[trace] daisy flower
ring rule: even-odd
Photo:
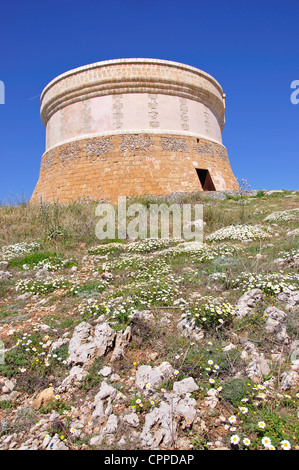
[[[243,444],[246,446],[249,446],[251,442],[249,438],[244,438],[243,440]]]
[[[266,427],[266,423],[264,421],[260,421],[258,422],[258,426],[260,429],[264,429]]]
[[[248,412],[248,408],[246,407],[239,407],[240,412],[244,414],[247,414]]]
[[[289,441],[287,440],[282,440],[281,443],[280,443],[283,450],[289,450],[291,449],[291,445]]]
[[[264,438],[263,436],[262,443],[264,446],[264,447],[268,448],[271,444],[271,439],[269,437],[265,436]]]
[[[236,416],[233,415],[229,417],[228,420],[231,424],[235,423],[236,421]]]
[[[230,440],[232,444],[237,445],[239,443],[240,439],[240,437],[239,436],[235,434],[236,435],[232,435]]]

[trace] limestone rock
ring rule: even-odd
[[[96,353],[97,357],[100,357],[104,355],[107,351],[107,350],[112,348],[113,347],[116,334],[114,330],[106,323],[96,325],[94,332],[94,345],[96,349]]]
[[[246,372],[248,376],[249,377],[255,382],[257,383],[263,380],[264,376],[268,376],[270,372],[270,368],[268,362],[265,358],[262,352],[261,354],[257,354],[254,359],[250,362],[246,368]]]
[[[94,406],[96,406],[98,401],[101,400],[108,398],[114,399],[118,392],[115,388],[108,384],[106,383],[108,382],[103,381],[101,384],[100,390],[99,391],[96,395],[94,399]]]
[[[16,379],[8,379],[4,381],[4,386],[2,388],[2,392],[4,393],[8,393],[12,392],[16,384]]]
[[[175,415],[181,417],[183,417],[185,421],[183,424],[182,428],[184,429],[191,426],[193,422],[196,417],[196,400],[192,398],[188,397],[185,397],[181,399],[176,399],[174,402],[174,407]]]
[[[73,335],[69,343],[69,358],[73,364],[86,364],[93,355],[95,351],[95,346],[92,340],[91,333],[92,327],[88,322],[83,322],[76,326],[74,330]]]
[[[287,317],[286,313],[276,307],[272,306],[265,309],[264,316],[266,319],[265,329],[268,333],[272,333],[276,335],[277,340],[286,344],[289,342],[289,337],[286,331],[286,326],[285,321]]]
[[[49,388],[42,390],[32,402],[32,405],[31,405],[33,409],[37,410],[44,406],[53,401],[55,401],[54,391],[53,387],[49,387]]]
[[[263,296],[262,291],[259,289],[255,288],[248,291],[239,299],[237,304],[236,311],[236,316],[242,317],[245,316],[250,313],[251,309],[257,306],[260,301],[262,300]]]
[[[92,416],[94,419],[98,419],[99,418],[101,422],[105,416],[104,405],[104,404],[103,400],[102,400],[98,398],[98,399],[94,401],[95,408],[92,414]]]
[[[175,442],[176,429],[177,425],[174,416],[172,407],[166,402],[161,402],[160,407],[158,408],[154,408],[150,413],[146,414],[145,419],[145,423],[142,431],[140,435],[141,442],[143,446],[153,449],[158,448],[159,445],[163,445],[165,447],[171,446]]]
[[[56,434],[51,438],[46,447],[46,450],[69,450],[69,447],[59,438],[58,434]]]
[[[0,271],[2,271],[2,272],[8,268],[9,264],[9,262],[5,261],[0,261]]]
[[[219,401],[217,397],[217,390],[215,389],[211,389],[207,391],[207,395],[204,400],[203,404],[208,407],[212,409],[216,407]]]
[[[12,277],[12,276],[9,272],[5,271],[0,271],[0,281],[6,281]]]
[[[65,337],[63,338],[64,337],[60,338],[57,341],[53,342],[50,348],[50,352],[52,352],[56,349],[57,349],[63,345],[68,343],[70,340],[70,339]]]
[[[299,375],[297,372],[297,371],[292,370],[287,372],[282,373],[280,378],[281,388],[282,390],[286,390],[296,385],[298,381],[299,377]]]
[[[124,352],[132,338],[131,326],[128,326],[124,332],[121,331],[116,334],[115,344],[113,352],[111,359],[112,362],[118,360],[122,358],[124,354]]]
[[[69,374],[63,381],[59,387],[57,388],[57,392],[62,392],[66,390],[72,385],[76,382],[78,382],[79,383],[83,381],[87,374],[87,371],[84,371],[82,367],[78,366],[73,366]]]
[[[108,419],[105,428],[105,432],[108,434],[112,434],[116,432],[118,425],[118,419],[116,415],[112,414],[111,414]]]
[[[278,300],[282,301],[287,303],[286,308],[286,310],[290,310],[296,306],[299,305],[299,290],[291,291],[289,290],[287,290],[281,293],[277,296]]]
[[[130,425],[130,426],[134,427],[138,427],[139,423],[139,418],[137,414],[138,413],[132,413],[128,414],[123,417],[123,421]]]
[[[69,343],[69,357],[72,363],[85,365],[94,357],[102,357],[107,351],[113,347],[116,334],[114,330],[106,323],[96,325],[94,331],[90,324],[86,322],[81,322],[75,329],[72,337]]]
[[[36,279],[41,280],[45,280],[50,278],[51,276],[49,272],[46,268],[42,268],[38,270],[35,275]]]
[[[201,341],[204,337],[204,333],[202,329],[196,324],[195,319],[190,316],[182,316],[180,320],[177,325],[177,327],[181,332],[182,334],[188,338],[193,339],[197,341]]]
[[[187,393],[191,393],[199,388],[192,377],[190,377],[182,380],[178,382],[174,382],[173,386],[173,390],[175,394],[180,395],[184,395]]]
[[[98,375],[102,375],[102,376],[106,377],[110,375],[112,371],[111,367],[107,366],[103,367],[98,373]]]
[[[174,372],[174,370],[170,363],[166,362],[161,362],[161,365],[153,368],[148,365],[144,365],[140,366],[136,372],[136,384],[139,389],[145,388],[146,384],[150,383],[153,388],[157,387],[172,376]]]

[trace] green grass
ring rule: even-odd
[[[51,260],[55,260],[60,259],[60,256],[56,255],[58,254],[54,252],[34,252],[36,253],[31,253],[21,258],[15,258],[11,260],[10,259],[9,266],[13,268],[15,267],[22,268],[23,265],[27,265],[31,269],[40,262],[45,260],[47,259]]]

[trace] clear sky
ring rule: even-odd
[[[227,149],[233,171],[238,179],[246,178],[252,189],[298,189],[299,105],[291,104],[291,82],[299,79],[299,0],[149,0],[50,0],[11,0],[0,3],[0,79],[5,85],[5,104],[0,104],[0,201],[16,195],[31,196],[38,178],[41,158],[45,148],[45,130],[40,118],[40,94],[49,81],[67,70],[98,61],[121,58],[153,58],[177,61],[202,69],[218,80],[226,94],[226,125],[223,132],[223,142]]]

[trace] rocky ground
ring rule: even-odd
[[[238,194],[211,193],[200,200],[204,205],[204,243],[169,239],[133,241],[110,240],[101,243],[90,236],[96,221],[90,216],[88,228],[79,239],[71,237],[70,224],[77,233],[82,215],[76,205],[76,222],[70,223],[68,208],[60,208],[60,223],[45,227],[45,208],[40,208],[41,214],[34,213],[36,237],[28,237],[30,208],[0,207],[1,236],[0,267],[0,336],[2,343],[2,363],[0,367],[0,449],[46,449],[50,450],[117,449],[235,449],[298,449],[299,359],[298,314],[299,309],[298,192],[282,191],[278,192],[249,192]],[[22,213],[23,231],[17,225]]]

